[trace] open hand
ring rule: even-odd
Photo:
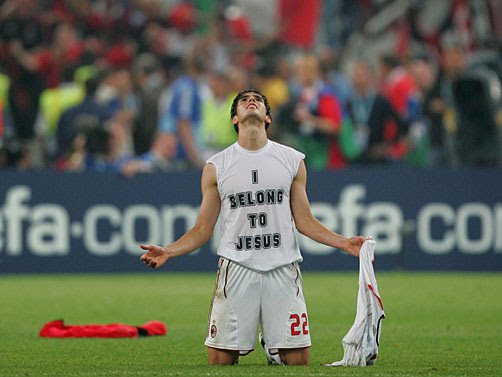
[[[144,262],[148,266],[152,268],[158,268],[164,264],[169,260],[171,256],[165,248],[159,246],[151,245],[140,245],[141,249],[148,251],[140,257],[140,260]]]

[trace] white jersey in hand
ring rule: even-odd
[[[373,267],[374,253],[376,242],[372,239],[364,242],[361,248],[359,256],[360,269],[359,270],[359,288],[358,292],[356,317],[352,326],[342,340],[344,351],[344,359],[325,365],[330,366],[362,366],[373,365],[377,360],[380,341],[381,329],[381,322],[385,317],[384,309],[381,297],[379,292]]]
[[[268,140],[267,144],[257,152],[245,149],[236,143],[208,159],[207,163],[214,164],[217,172],[217,184],[221,202],[220,222],[221,230],[221,242],[217,254],[256,271],[267,271],[290,263],[303,261],[294,232],[294,225],[290,205],[290,192],[292,183],[297,173],[301,161],[305,156],[301,153],[287,146]]]

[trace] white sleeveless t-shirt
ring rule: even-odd
[[[207,163],[214,164],[217,172],[217,185],[221,201],[220,221],[221,239],[217,254],[256,271],[268,271],[295,262],[302,262],[302,258],[294,231],[294,223],[290,206],[290,192],[292,183],[297,173],[301,161],[306,156],[291,148],[269,140],[261,150],[252,151],[242,148],[237,142],[208,159]]]

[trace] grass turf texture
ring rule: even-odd
[[[260,346],[250,355],[241,358],[239,366],[223,367],[208,367],[204,341],[207,316],[215,278],[213,274],[172,274],[166,270],[141,274],[113,275],[10,275],[0,277],[0,376],[289,376],[500,376],[502,353],[502,301],[499,296],[502,289],[502,274],[447,273],[376,273],[387,316],[384,321],[379,358],[375,366],[364,368],[326,368],[322,364],[341,359],[343,355],[341,340],[352,324],[355,316],[357,289],[357,272],[304,273],[304,286],[309,307],[310,327],[313,342],[311,367],[268,367]],[[38,333],[43,324],[54,319],[64,319],[67,325],[120,322],[138,326],[149,320],[161,320],[168,325],[168,336],[136,339],[53,339],[39,338]]]

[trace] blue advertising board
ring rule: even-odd
[[[139,260],[141,243],[167,244],[177,239],[196,222],[200,198],[200,172],[163,174],[145,174],[131,178],[109,173],[80,173],[0,171],[0,273],[103,272],[140,272],[146,268]],[[377,243],[375,265],[377,269],[502,271],[502,169],[419,170],[393,167],[374,167],[328,172],[309,172],[307,188],[314,215],[329,228],[344,235],[372,235]],[[303,270],[356,270],[359,264],[356,258],[298,235],[299,242],[304,259]],[[216,269],[219,230],[217,226],[212,240],[198,251],[170,261],[165,271],[212,271]]]

